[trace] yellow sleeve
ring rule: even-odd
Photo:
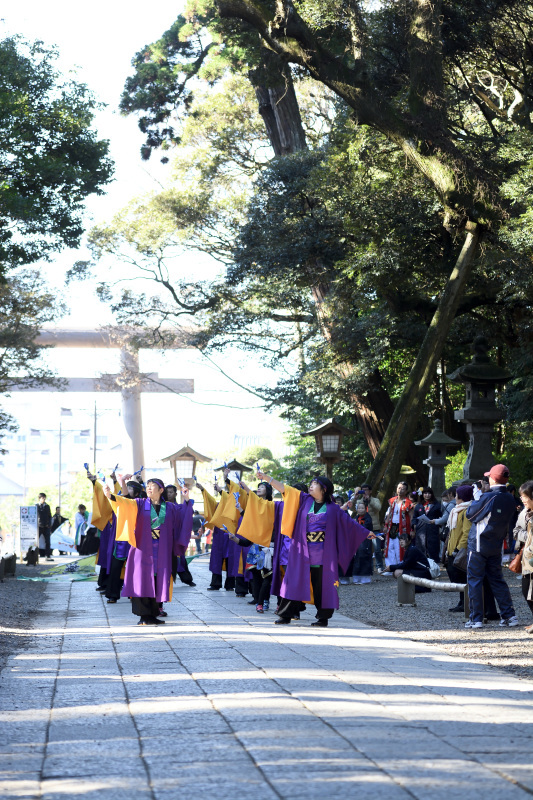
[[[91,523],[101,532],[112,518],[112,509],[109,501],[103,491],[103,485],[97,480],[93,485],[93,502]]]
[[[122,489],[121,485],[116,481],[114,483],[114,487],[113,491],[115,495],[121,495]]]
[[[238,534],[251,541],[265,547],[270,545],[275,515],[275,503],[259,497],[254,493],[250,492],[247,506]]]
[[[117,518],[117,526],[116,541],[127,541],[132,547],[136,547],[136,542],[135,531],[138,507],[135,500],[116,495],[114,501],[110,500],[111,506]]]
[[[231,533],[235,533],[237,528],[237,522],[239,518],[239,513],[235,505],[235,499],[232,494],[223,491],[214,515],[211,517],[209,526],[210,528],[226,526]]]
[[[281,527],[281,534],[292,538],[297,515],[300,505],[300,491],[290,486],[285,486],[285,490],[283,494],[284,503]]]
[[[211,519],[215,513],[218,504],[216,499],[208,492],[204,488],[202,494],[203,495],[204,507],[204,515],[206,522],[206,527],[211,528],[211,524],[210,523]]]
[[[456,545],[457,549],[463,548],[467,546],[468,536],[472,525],[471,521],[467,519],[466,514],[466,509],[460,512],[460,516],[461,532],[458,538]]]

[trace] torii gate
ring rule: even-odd
[[[122,371],[118,374],[104,375],[100,378],[67,378],[66,392],[120,392],[122,396],[123,419],[126,431],[131,442],[132,456],[132,464],[136,468],[144,464],[144,451],[141,406],[141,392],[156,393],[170,392],[183,393],[194,393],[194,379],[160,379],[157,373],[139,374],[138,349],[131,349],[126,346],[127,337],[139,333],[131,329],[115,327],[98,330],[56,329],[42,330],[37,339],[37,344],[63,348],[90,348],[121,349]],[[163,341],[160,349],[185,349],[189,347],[184,338],[178,342],[173,331],[170,342]],[[28,388],[24,387],[18,388],[15,383],[11,391],[43,391],[42,387]],[[61,391],[51,387],[48,391]]]

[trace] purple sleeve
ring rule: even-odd
[[[351,560],[361,543],[368,537],[369,531],[343,512],[339,512],[337,522],[337,539],[338,561],[344,572],[348,569]]]
[[[182,555],[187,547],[189,543],[192,533],[193,503],[183,503],[185,504],[175,505],[174,538],[174,553],[177,555]]]

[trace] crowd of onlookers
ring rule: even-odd
[[[359,548],[347,571],[339,573],[339,584],[362,584],[371,582],[374,559],[378,574],[399,576],[403,573],[428,580],[438,577],[443,566],[451,582],[468,586],[470,616],[465,626],[474,630],[493,620],[503,626],[516,627],[518,622],[502,567],[507,564],[522,582],[522,592],[529,608],[533,614],[533,481],[528,481],[519,487],[509,482],[509,470],[502,464],[493,466],[481,479],[474,482],[462,481],[448,488],[438,498],[429,486],[412,492],[404,480],[398,484],[395,496],[389,499],[383,523],[379,520],[382,509],[380,501],[372,495],[372,488],[365,484],[348,493],[348,511],[363,525],[376,534],[374,541],[366,540]],[[452,613],[465,611],[465,595],[461,590],[456,604],[448,610]],[[337,493],[334,501],[346,507],[346,497]],[[416,592],[430,592],[430,587],[419,585]],[[533,625],[527,625],[526,631],[533,634]]]

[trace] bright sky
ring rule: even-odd
[[[62,71],[84,81],[107,108],[98,113],[96,123],[99,134],[111,141],[111,155],[116,165],[115,180],[104,197],[92,197],[87,204],[87,226],[108,219],[131,198],[155,187],[167,173],[156,157],[147,164],[140,159],[139,150],[143,140],[135,119],[123,117],[116,111],[125,79],[131,71],[131,59],[140,48],[158,38],[173,23],[182,4],[164,0],[150,4],[134,0],[127,4],[104,0],[79,5],[65,0],[25,0],[4,10],[0,30],[3,36],[18,34],[29,40],[40,39],[47,45],[56,45],[60,53],[59,65]],[[183,397],[172,395],[150,395],[143,398],[146,460],[148,464],[187,443],[206,455],[235,454],[234,437],[261,434],[265,439],[262,443],[279,452],[283,447],[284,424],[275,416],[249,407],[258,405],[256,398],[234,386],[197,354],[189,351],[176,351],[165,354],[144,351],[141,355],[141,371],[158,371],[161,377],[195,378],[195,394]],[[70,306],[70,316],[57,321],[60,327],[92,328],[113,322],[110,311],[93,296],[94,286],[87,283],[64,286],[64,274],[74,261],[88,258],[87,250],[61,253],[52,264],[42,267],[50,283]],[[33,393],[6,399],[5,408],[19,419],[22,428],[49,428],[59,424],[60,406],[76,409],[89,408],[95,397],[83,394]],[[118,351],[57,350],[48,356],[49,362],[65,377],[87,377],[118,370]],[[235,352],[232,368],[235,379],[242,383],[259,383],[274,378]],[[184,274],[191,275],[201,266],[202,273],[211,268],[203,260],[188,258],[181,261]],[[101,407],[120,407],[120,397],[108,394],[98,396]],[[213,275],[220,268],[214,264]]]

